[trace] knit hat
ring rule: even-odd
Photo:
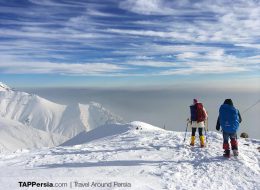
[[[224,102],[224,104],[227,104],[233,106],[233,102],[232,99],[226,99]]]
[[[198,101],[197,99],[193,99],[193,103],[195,104],[199,102]]]

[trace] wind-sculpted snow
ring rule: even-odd
[[[75,187],[75,182],[82,183],[99,183],[108,184],[112,182],[127,183],[132,187],[124,188],[119,188],[114,186],[105,188],[90,187],[85,189],[118,189],[149,190],[202,189],[214,190],[219,189],[240,189],[244,190],[253,189],[259,189],[260,185],[260,157],[257,149],[260,145],[260,140],[243,139],[239,139],[239,150],[240,154],[238,158],[225,159],[222,155],[222,137],[220,133],[213,132],[209,132],[208,137],[208,144],[206,148],[201,149],[197,143],[193,149],[187,144],[190,142],[183,143],[184,136],[184,132],[180,132],[166,131],[141,122],[134,122],[123,125],[121,124],[110,125],[95,129],[85,134],[81,141],[71,144],[78,144],[71,146],[63,146],[52,148],[38,150],[18,152],[11,154],[0,154],[0,179],[1,187],[5,189],[20,189],[17,184],[17,181],[32,181],[41,182],[45,181],[54,182],[67,182],[69,187],[64,189],[70,189],[70,183],[72,183],[72,189],[79,189],[79,187]],[[83,136],[78,136],[75,140]],[[12,179],[7,183],[8,179]]]
[[[161,129],[145,123],[137,121],[135,121],[128,124],[115,124],[105,125],[97,128],[91,131],[87,132],[85,131],[79,134],[73,138],[61,145],[64,146],[71,146],[86,143],[96,140],[99,140],[103,138],[107,138],[112,136],[121,134],[126,132],[138,130],[147,130],[145,131],[153,130],[151,131],[158,130],[163,130]]]
[[[71,146],[85,143],[100,139],[115,135],[128,131],[128,125],[120,125],[112,124],[110,125],[106,125],[99,127],[96,129],[86,132],[87,131],[82,132],[73,138],[61,145],[63,146]]]

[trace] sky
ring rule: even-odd
[[[169,85],[192,86],[201,85],[207,87],[214,86],[260,88],[260,0],[203,0],[199,1],[189,0],[176,1],[172,0],[76,0],[0,0],[0,81],[4,82],[11,86],[18,87],[53,87],[58,86],[69,87],[96,86],[100,87],[129,86]]]

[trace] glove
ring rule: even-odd
[[[219,131],[220,130],[220,126],[216,126],[216,130]]]

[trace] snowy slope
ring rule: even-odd
[[[9,120],[4,118],[0,117],[0,152],[7,151],[14,151],[18,149],[29,149],[45,147],[53,147],[58,145],[69,139],[59,135],[55,135],[39,130],[26,126],[16,121]]]
[[[88,183],[92,186],[92,182],[103,183],[103,187],[86,187],[83,189],[123,189],[156,190],[167,189],[171,190],[180,189],[187,189],[191,190],[196,189],[260,189],[260,167],[259,169],[260,157],[257,149],[260,145],[260,140],[250,140],[239,139],[239,147],[240,155],[237,160],[236,158],[227,159],[222,157],[222,138],[221,134],[214,132],[210,132],[208,139],[209,143],[207,147],[203,149],[197,147],[191,148],[187,144],[183,144],[184,132],[178,132],[166,131],[141,122],[134,122],[124,125],[110,125],[95,129],[89,133],[83,133],[72,141],[68,141],[67,145],[79,144],[72,146],[62,146],[58,147],[24,152],[19,152],[12,154],[0,154],[0,189],[20,189],[17,183],[19,181],[33,181],[37,182],[68,183],[68,188],[63,187],[62,189],[70,189],[71,184],[74,190],[80,187],[75,187],[76,183]],[[114,182],[123,183],[127,186],[131,185],[131,187],[125,188],[114,186]]]
[[[101,126],[94,130],[88,132],[86,131],[81,132],[81,133],[74,137],[75,138],[70,139],[61,145],[62,146],[71,146],[86,143],[103,138],[107,138],[111,136],[117,135],[128,131],[134,128],[134,129],[138,130],[140,127],[140,130],[163,130],[160,128],[158,128],[148,124],[141,122],[139,122],[135,121],[128,124],[117,124],[105,125]]]
[[[10,91],[8,92],[4,92],[0,93],[0,113],[2,117],[18,121],[24,124],[41,130],[50,132],[58,126],[60,118],[62,117],[62,114],[66,108],[66,106],[56,104],[32,94],[25,93],[25,92]]]
[[[0,83],[0,88],[4,89],[0,92],[0,116],[8,119],[17,121],[25,125],[48,132],[54,133],[58,135],[65,136],[71,138],[83,131],[88,131],[97,127],[101,125],[112,123],[116,123],[122,121],[118,116],[114,115],[97,103],[91,103],[87,105],[78,104],[72,105],[61,105],[47,100],[36,95],[29,94],[24,92],[14,91],[2,83]],[[9,90],[3,90],[8,88]]]
[[[0,83],[0,91],[7,92],[5,91],[9,91],[12,89],[10,87],[5,84],[1,82]]]

